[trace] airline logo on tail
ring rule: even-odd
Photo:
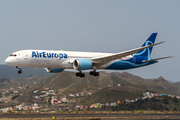
[[[150,57],[153,47],[149,47],[149,48],[144,49],[137,52],[135,55],[141,56],[145,57],[150,58]],[[157,34],[158,33],[152,33],[149,38],[145,41],[141,47],[142,47],[154,44]]]

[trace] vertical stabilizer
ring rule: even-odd
[[[137,55],[145,57],[150,58],[150,57],[153,47],[149,47],[151,48],[147,48],[143,50],[138,51],[136,54],[133,55]],[[158,33],[152,33],[149,38],[145,41],[141,47],[147,46],[153,44],[154,44],[157,34]]]

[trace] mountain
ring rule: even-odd
[[[173,85],[180,86],[180,82],[179,81],[172,84],[175,84]]]
[[[125,86],[129,86],[133,88],[140,89],[145,91],[148,90],[156,92],[174,94],[180,94],[179,92],[177,92],[180,88],[175,85],[168,82],[162,77],[152,80],[146,79],[144,79],[138,76],[136,76],[126,72],[121,73],[117,72],[109,73],[104,72],[100,72],[100,76],[98,77],[94,77],[89,75],[89,73],[86,73],[86,77],[84,78],[82,78],[76,77],[74,72],[60,72],[62,73],[58,73],[48,78],[44,81],[39,84],[38,85],[38,86],[43,87],[47,87],[51,89],[57,89],[64,92],[59,93],[62,95],[79,92],[85,91],[86,89],[90,87],[92,90],[92,91],[96,91],[97,87],[110,87],[108,86],[114,87],[119,85],[117,84],[122,84]],[[67,90],[62,90],[65,89]]]
[[[53,89],[58,91],[58,97],[63,98],[61,97],[66,97],[71,100],[76,101],[78,101],[78,104],[91,104],[95,102],[99,102],[103,103],[108,102],[116,102],[117,100],[124,101],[126,100],[124,99],[135,99],[142,96],[142,93],[147,91],[151,91],[168,94],[180,95],[180,87],[174,84],[167,82],[164,78],[160,76],[159,78],[151,80],[149,79],[144,79],[138,76],[131,74],[127,72],[120,73],[118,72],[108,73],[104,72],[100,72],[100,76],[90,76],[89,73],[85,73],[86,77],[82,78],[78,77],[75,76],[75,72],[69,72],[63,71],[65,72],[58,73],[43,80],[41,81],[40,79],[39,84],[38,84],[26,90],[24,94],[16,99],[16,102],[23,102],[25,99],[25,102],[32,102],[34,94],[33,91],[38,90],[39,90],[44,87],[45,88]],[[81,93],[81,92],[85,93],[87,92],[94,93],[90,96],[78,97],[69,97],[69,94]],[[26,83],[30,83],[33,81],[38,80],[38,76],[32,76],[28,78],[24,78],[26,82]],[[15,79],[11,79],[10,82],[14,82],[18,83],[19,82],[23,83],[23,79],[17,78]]]
[[[129,79],[134,80],[144,80],[144,79],[140,77],[127,72],[120,73],[118,72],[112,72],[114,73],[110,73],[112,74],[120,77]]]
[[[0,88],[10,83],[10,80],[6,79],[0,79]]]
[[[168,80],[167,80],[166,81],[172,84],[175,82]]]
[[[19,86],[19,84],[23,85],[24,86],[29,86],[33,85],[33,82],[37,82],[35,83],[37,84],[45,80],[47,77],[40,75],[33,75],[31,76],[30,76],[26,78],[15,78],[10,80],[6,79],[0,79],[0,89],[9,89],[10,88]]]
[[[173,84],[172,84],[167,81],[161,76],[158,78],[151,81],[161,86],[165,89],[169,91],[171,91],[177,94],[180,94],[179,87],[180,86],[177,86]]]
[[[88,92],[86,91],[95,93],[94,94],[82,98],[78,98],[80,103],[87,104],[89,104],[93,102],[106,102],[104,101],[112,102],[116,101],[118,99],[124,101],[122,100],[129,99],[134,99],[138,97],[142,96],[142,93],[147,91],[151,91],[169,94],[173,94],[177,95],[180,94],[178,91],[180,88],[179,88],[173,84],[171,84],[168,82],[162,77],[152,80],[148,79],[144,79],[138,76],[136,76],[127,72],[120,73],[118,72],[108,73],[104,72],[100,72],[100,76],[96,77],[90,76],[89,73],[85,73],[86,77],[84,78],[76,77],[74,72],[62,72],[54,75],[46,79],[42,82],[37,85],[36,87],[40,88],[44,87],[58,90],[58,95],[61,97],[68,97],[69,93]],[[118,84],[122,84],[119,87]]]
[[[0,78],[12,79],[15,78],[26,78],[30,76],[31,75],[35,75],[40,74],[44,76],[49,77],[53,75],[55,74],[53,73],[47,73],[45,69],[41,68],[22,68],[23,73],[22,74],[18,74],[18,69],[14,66],[4,65],[0,65]]]
[[[89,105],[93,103],[104,103],[108,102],[109,103],[118,101],[116,100],[125,101],[125,99],[129,99],[132,100],[143,96],[142,94],[144,91],[133,87],[127,86],[123,86],[125,87],[116,87],[112,89],[110,88],[106,88],[108,87],[101,89],[90,96],[86,96],[84,99],[80,100],[80,104],[85,104]]]

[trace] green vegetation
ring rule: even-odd
[[[93,110],[103,111],[107,111],[109,110],[116,111],[134,111],[132,112],[140,110],[139,114],[140,113],[143,113],[143,109],[145,111],[153,111],[151,110],[160,111],[180,111],[180,101],[178,101],[174,102],[173,98],[169,97],[154,97],[150,99],[147,99],[149,98],[142,100],[144,99],[139,99],[135,102],[131,103],[125,103],[125,102],[121,104],[120,104],[117,106],[108,107],[104,107],[96,109]],[[93,109],[89,109],[87,110],[91,110]]]

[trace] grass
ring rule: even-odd
[[[72,112],[66,111],[57,111],[53,114],[163,114],[171,113],[175,113],[179,114],[180,112],[180,111],[162,111],[148,110],[150,111],[143,110],[139,110],[127,111],[129,110],[121,111],[94,111],[92,110],[88,111],[86,110],[82,111],[84,110],[80,111],[76,110],[77,111],[70,111]],[[51,114],[53,113],[47,112],[43,113],[39,112],[38,113],[34,111],[30,111],[32,112],[24,113],[19,112],[17,113],[12,113],[15,114],[24,114],[22,115],[31,114]],[[5,114],[11,114],[9,113],[2,113]]]

